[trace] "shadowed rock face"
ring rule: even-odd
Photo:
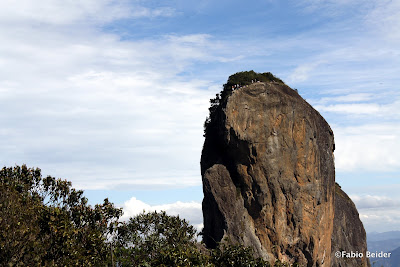
[[[345,192],[341,190],[340,186],[336,184],[335,191],[336,189],[335,200],[335,209],[334,224],[332,238],[332,245],[331,266],[339,267],[356,266],[370,266],[369,260],[365,257],[367,248],[366,235],[362,222],[360,221],[358,212],[355,205]],[[334,254],[336,251],[357,252],[363,253],[364,257],[362,258],[336,258]]]
[[[296,262],[303,266],[331,266],[331,241],[334,217],[335,174],[334,163],[334,140],[331,128],[318,112],[299,96],[297,92],[282,83],[268,82],[254,84],[236,90],[220,104],[215,112],[207,129],[201,160],[201,168],[204,195],[203,206],[204,226],[203,239],[208,247],[215,247],[217,242],[227,239],[231,242],[253,247],[257,255],[273,262],[277,259],[291,263]]]

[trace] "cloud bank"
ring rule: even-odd
[[[395,230],[398,230],[400,226],[400,212],[398,208],[400,204],[400,200],[391,197],[374,195],[349,195],[354,202],[359,212],[360,218],[363,223],[365,228],[367,232],[383,232]]]
[[[202,208],[200,203],[192,201],[193,202],[177,202],[169,204],[157,205],[150,205],[143,202],[139,200],[133,197],[129,200],[123,204],[124,213],[120,220],[126,220],[139,214],[143,212],[149,212],[158,211],[156,212],[165,211],[168,215],[175,216],[179,216],[179,217],[187,220],[191,224],[196,227],[199,233],[202,230],[203,226]]]

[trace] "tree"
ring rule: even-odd
[[[116,237],[115,244],[117,244],[116,251],[116,260],[120,266],[219,266],[217,267],[242,266],[254,267],[263,266],[270,266],[269,263],[260,258],[256,258],[251,248],[240,245],[233,245],[224,243],[220,243],[216,249],[208,250],[201,244],[196,241],[196,231],[193,226],[189,225],[187,221],[176,216],[169,216],[163,211],[159,212],[142,213],[132,218],[127,222],[120,225]]]
[[[8,265],[16,265],[22,262],[26,262],[30,265],[38,265],[41,261],[41,255],[45,254],[45,247],[41,246],[41,240],[39,236],[40,231],[38,209],[39,211],[42,207],[41,203],[31,198],[22,197],[16,188],[9,188],[0,183],[0,262],[5,263]]]
[[[142,213],[124,222],[117,221],[122,214],[122,209],[115,208],[114,204],[105,199],[103,203],[93,207],[89,205],[81,190],[75,190],[68,181],[48,176],[43,179],[40,168],[28,168],[24,165],[11,168],[4,168],[0,170],[0,261],[2,265],[9,266],[206,266],[270,266],[266,262],[259,258],[254,257],[252,249],[237,245],[220,244],[215,250],[209,250],[196,241],[196,230],[187,221],[176,216],[170,216],[163,212]]]
[[[163,212],[156,212],[142,213],[132,218],[127,222],[120,225],[116,237],[116,260],[123,266],[200,266],[205,258],[196,247],[196,230],[187,221],[176,216],[170,216]]]
[[[42,178],[40,169],[28,168],[24,165],[11,168],[4,167],[0,172],[0,252],[0,261],[8,265],[16,265],[20,264],[32,266],[36,265],[67,266],[73,265],[88,266],[109,263],[111,255],[107,237],[112,234],[116,226],[118,218],[122,215],[122,210],[116,208],[106,198],[103,204],[92,207],[87,204],[87,200],[83,195],[83,191],[72,188],[70,182],[49,176]]]
[[[254,267],[266,267],[270,266],[268,262],[264,261],[262,258],[258,258],[254,257],[253,249],[249,247],[245,247],[241,245],[231,245],[233,244],[228,245],[224,243],[220,243],[218,247],[212,250],[211,254],[210,261],[214,266],[229,267],[239,266]]]
[[[246,85],[250,85],[251,83],[256,81],[265,82],[276,82],[284,84],[284,82],[269,72],[262,73],[258,73],[251,70],[252,71],[248,71],[238,72],[230,76],[229,77],[226,84],[224,84],[224,90],[228,90],[232,88],[234,85],[238,84],[242,86]]]

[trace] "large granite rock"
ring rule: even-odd
[[[297,262],[302,266],[331,266],[331,239],[334,226],[334,198],[335,192],[334,145],[333,132],[322,116],[300,97],[296,91],[281,82],[264,82],[252,84],[224,94],[219,104],[214,107],[207,125],[201,160],[201,168],[204,195],[203,206],[204,225],[203,239],[208,247],[215,247],[218,242],[224,241],[253,247],[256,254],[271,262],[278,260],[291,263]]]
[[[336,183],[335,192],[336,190],[335,199],[335,207],[334,224],[332,238],[332,243],[331,266],[337,267],[358,266],[370,266],[370,262],[366,256],[367,246],[366,237],[366,233],[362,223],[359,218],[359,215],[355,205],[345,192],[341,190],[340,186]],[[362,253],[363,257],[336,257],[334,254],[338,252],[353,252],[358,254]]]

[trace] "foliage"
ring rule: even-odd
[[[112,233],[118,218],[122,215],[122,210],[116,208],[106,198],[103,204],[92,207],[87,204],[87,199],[83,197],[83,191],[73,189],[70,182],[49,176],[42,178],[40,168],[32,169],[24,165],[11,168],[4,167],[0,172],[0,255],[0,262],[13,266],[20,264],[32,266],[61,266],[69,265],[90,266],[108,262],[111,254],[105,238]]]
[[[149,213],[143,213],[129,219],[129,221],[118,226],[116,257],[117,261],[124,266],[138,266],[142,265],[159,266],[163,265],[168,266],[197,266],[203,261],[203,257],[197,248],[195,239],[196,231],[193,226],[189,225],[187,221],[176,216],[170,216],[163,212],[153,212]]]
[[[212,99],[210,99],[209,117],[207,117],[205,121],[203,126],[204,128],[204,136],[205,136],[207,128],[209,128],[213,117],[214,119],[213,121],[215,121],[215,116],[217,110],[220,105],[221,101],[221,99],[220,94],[216,94],[216,97]]]
[[[230,76],[229,77],[227,82],[224,86],[224,90],[226,90],[230,88],[235,85],[241,85],[239,86],[250,85],[253,81],[268,82],[276,82],[284,84],[284,82],[280,79],[276,77],[271,73],[270,72],[262,73],[257,73],[252,70],[250,71],[245,71],[236,73]]]
[[[41,261],[41,255],[45,255],[45,248],[40,246],[41,242],[39,235],[40,232],[38,211],[41,207],[40,202],[37,201],[31,198],[25,198],[20,196],[18,191],[14,188],[8,188],[3,185],[5,184],[0,184],[0,262],[10,265],[15,265],[22,262],[30,263],[30,265],[38,265]]]
[[[228,245],[221,243],[216,249],[212,250],[211,259],[210,258],[211,263],[215,266],[227,267],[232,266],[261,267],[270,266],[268,262],[265,261],[261,258],[256,258],[254,257],[252,248],[239,245]]]
[[[270,266],[269,263],[260,258],[255,258],[251,248],[238,245],[228,245],[224,243],[220,243],[216,249],[208,250],[195,240],[196,231],[188,222],[178,216],[170,216],[163,212],[153,212],[140,214],[119,226],[115,242],[118,246],[115,251],[115,256],[116,260],[120,266],[219,266],[217,267],[242,266],[254,267],[263,266]]]
[[[216,97],[210,100],[209,116],[206,119],[204,123],[204,136],[209,132],[215,130],[215,128],[218,123],[217,110],[221,107],[221,103],[224,103],[228,97],[232,94],[232,87],[236,85],[243,86],[249,85],[256,81],[265,82],[275,82],[283,84],[285,83],[282,80],[276,77],[270,72],[260,73],[255,72],[253,70],[249,71],[245,71],[236,73],[230,76],[229,77],[226,84],[223,85],[223,89],[220,93],[216,94]]]
[[[215,250],[209,250],[196,241],[196,230],[187,221],[176,216],[170,216],[163,212],[142,213],[130,219],[126,222],[117,222],[123,211],[105,199],[103,204],[92,207],[87,204],[87,199],[83,197],[83,191],[73,189],[70,182],[49,176],[42,178],[40,169],[28,168],[24,165],[11,168],[4,168],[0,170],[0,264],[6,266],[203,266],[207,267],[216,266],[270,266],[266,261],[254,257],[252,249],[237,245],[220,244]]]

